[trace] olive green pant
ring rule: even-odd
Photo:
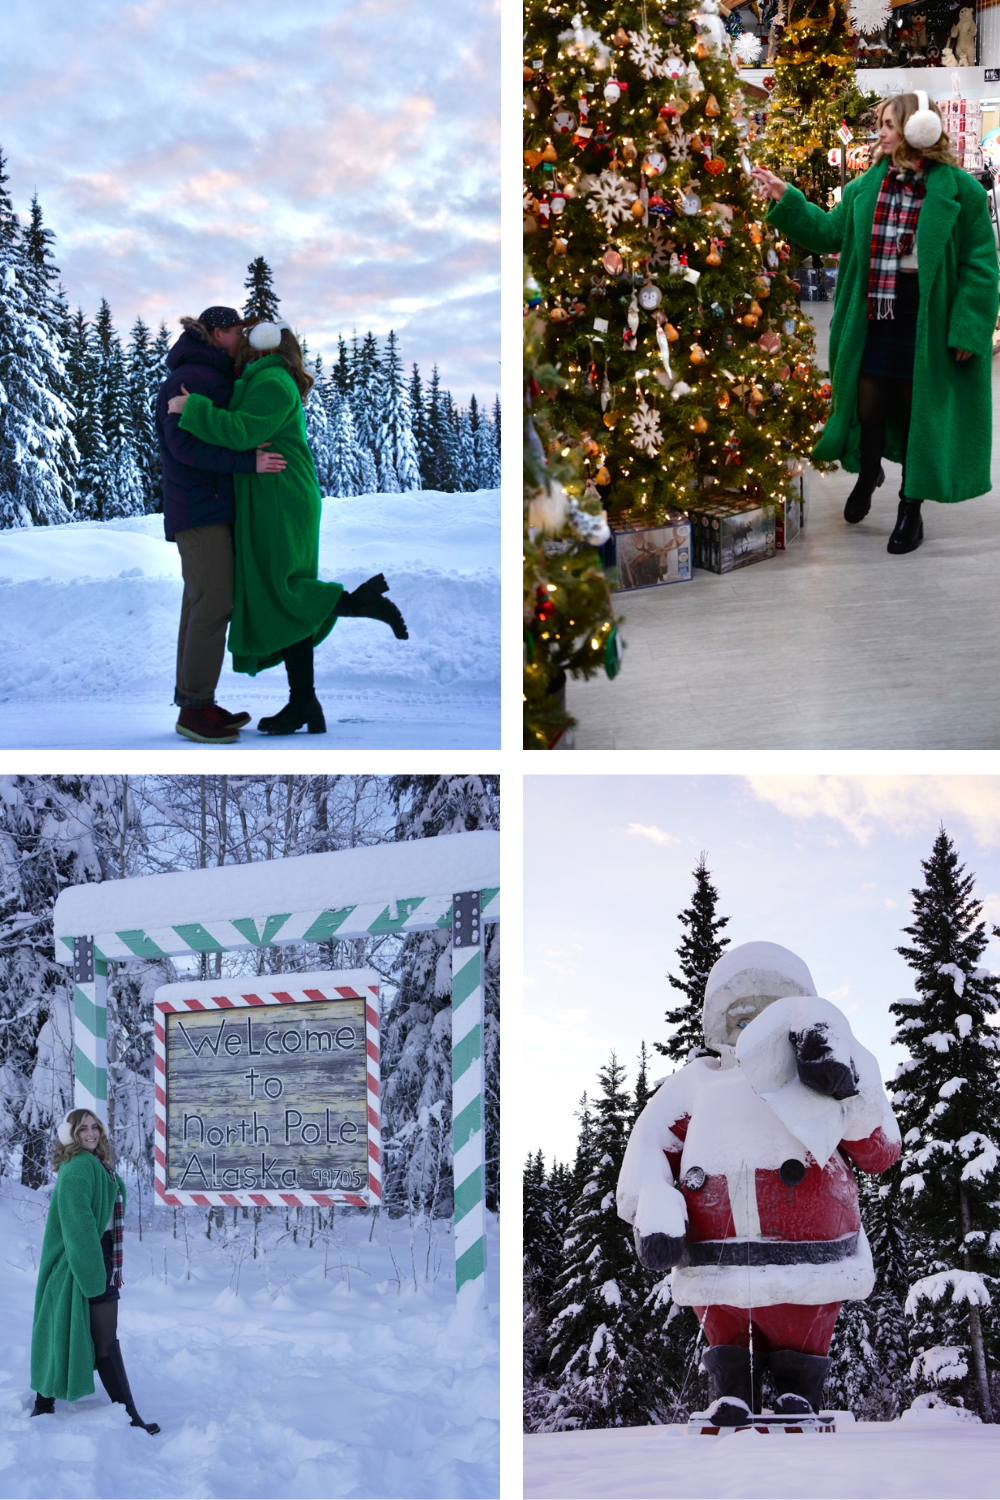
[[[179,550],[184,586],[178,637],[175,702],[180,707],[202,707],[213,703],[225,653],[227,627],[232,613],[234,580],[234,555],[232,526],[216,524],[188,529],[177,533],[174,538]]]

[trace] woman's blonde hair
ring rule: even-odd
[[[942,134],[934,147],[920,148],[911,146],[905,139],[904,128],[907,121],[920,108],[917,93],[909,92],[883,98],[875,108],[876,130],[881,126],[883,116],[887,111],[890,115],[892,124],[899,136],[899,141],[892,155],[893,163],[900,167],[912,169],[923,159],[960,167],[959,162],[953,152],[942,120]],[[884,155],[881,146],[877,144],[873,157],[873,164],[881,160]],[[940,117],[940,112],[933,101],[928,100],[928,109]]]
[[[256,322],[269,320],[258,319],[244,327],[244,334],[235,356],[236,373],[238,377],[248,364],[266,355],[273,354],[278,356],[296,385],[304,404],[316,380],[305,368],[302,350],[293,332],[287,326],[281,330],[281,341],[277,348],[257,350],[249,344],[249,333]]]
[[[94,1119],[99,1126],[99,1138],[95,1154],[104,1162],[110,1166],[113,1162],[113,1154],[111,1142],[100,1119],[89,1110],[80,1108],[71,1110],[66,1118],[72,1132],[72,1140],[67,1146],[58,1140],[53,1153],[53,1167],[57,1171],[64,1162],[86,1149],[79,1140],[79,1130],[86,1119]]]

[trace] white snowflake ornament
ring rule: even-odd
[[[663,53],[658,43],[652,38],[646,29],[638,32],[629,32],[630,48],[629,56],[648,82],[653,76],[659,76],[663,61]]]
[[[646,244],[648,266],[654,269],[665,266],[668,262],[667,237],[662,229],[658,226],[652,229]]]
[[[649,408],[643,395],[639,409],[631,414],[630,421],[633,431],[632,436],[633,446],[653,457],[658,453],[663,440],[660,425],[660,414],[657,408]]]
[[[760,38],[751,32],[744,32],[736,41],[734,49],[736,56],[741,64],[745,66],[753,66],[759,59],[762,49]]]
[[[851,0],[849,7],[849,16],[853,30],[862,35],[871,35],[881,31],[891,16],[891,8],[887,0]]]
[[[636,200],[638,190],[630,181],[609,170],[604,170],[600,174],[588,200],[588,204],[592,211],[601,216],[607,229],[612,229],[614,225],[631,216],[631,204]]]

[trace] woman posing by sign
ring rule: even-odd
[[[827,214],[774,174],[759,166],[753,174],[762,192],[773,200],[766,217],[779,231],[814,252],[841,252],[830,344],[833,408],[814,453],[821,460],[838,459],[859,478],[845,506],[844,519],[854,525],[867,516],[874,491],[883,483],[882,455],[904,466],[897,519],[887,547],[892,555],[912,552],[923,540],[922,500],[956,503],[990,491],[992,337],[998,305],[997,255],[985,191],[955,160],[937,107],[920,91],[883,99],[877,110],[879,145],[872,167],[845,187],[842,201]]]
[[[58,1175],[46,1223],[36,1290],[31,1353],[31,1379],[36,1398],[32,1416],[53,1413],[55,1398],[72,1401],[94,1392],[93,1371],[95,1367],[112,1402],[125,1405],[133,1425],[158,1434],[159,1425],[142,1421],[133,1401],[117,1336],[117,1312],[122,1262],[125,1186],[111,1166],[111,1144],[101,1122],[87,1110],[73,1109],[59,1127],[53,1163]]]

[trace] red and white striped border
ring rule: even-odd
[[[379,1206],[382,1196],[382,1159],[380,1117],[380,1047],[378,1001],[378,977],[372,970],[331,972],[321,975],[326,993],[318,989],[269,990],[256,985],[252,993],[185,1000],[183,1006],[188,1011],[291,1004],[328,999],[365,997],[367,1072],[367,1122],[368,1190],[363,1193],[334,1190],[323,1192],[236,1191],[195,1193],[166,1189],[166,1091],[165,1014],[180,1011],[182,1006],[160,1000],[154,1003],[155,1121],[155,1188],[158,1201],[168,1206],[332,1206],[340,1203],[362,1208]]]

